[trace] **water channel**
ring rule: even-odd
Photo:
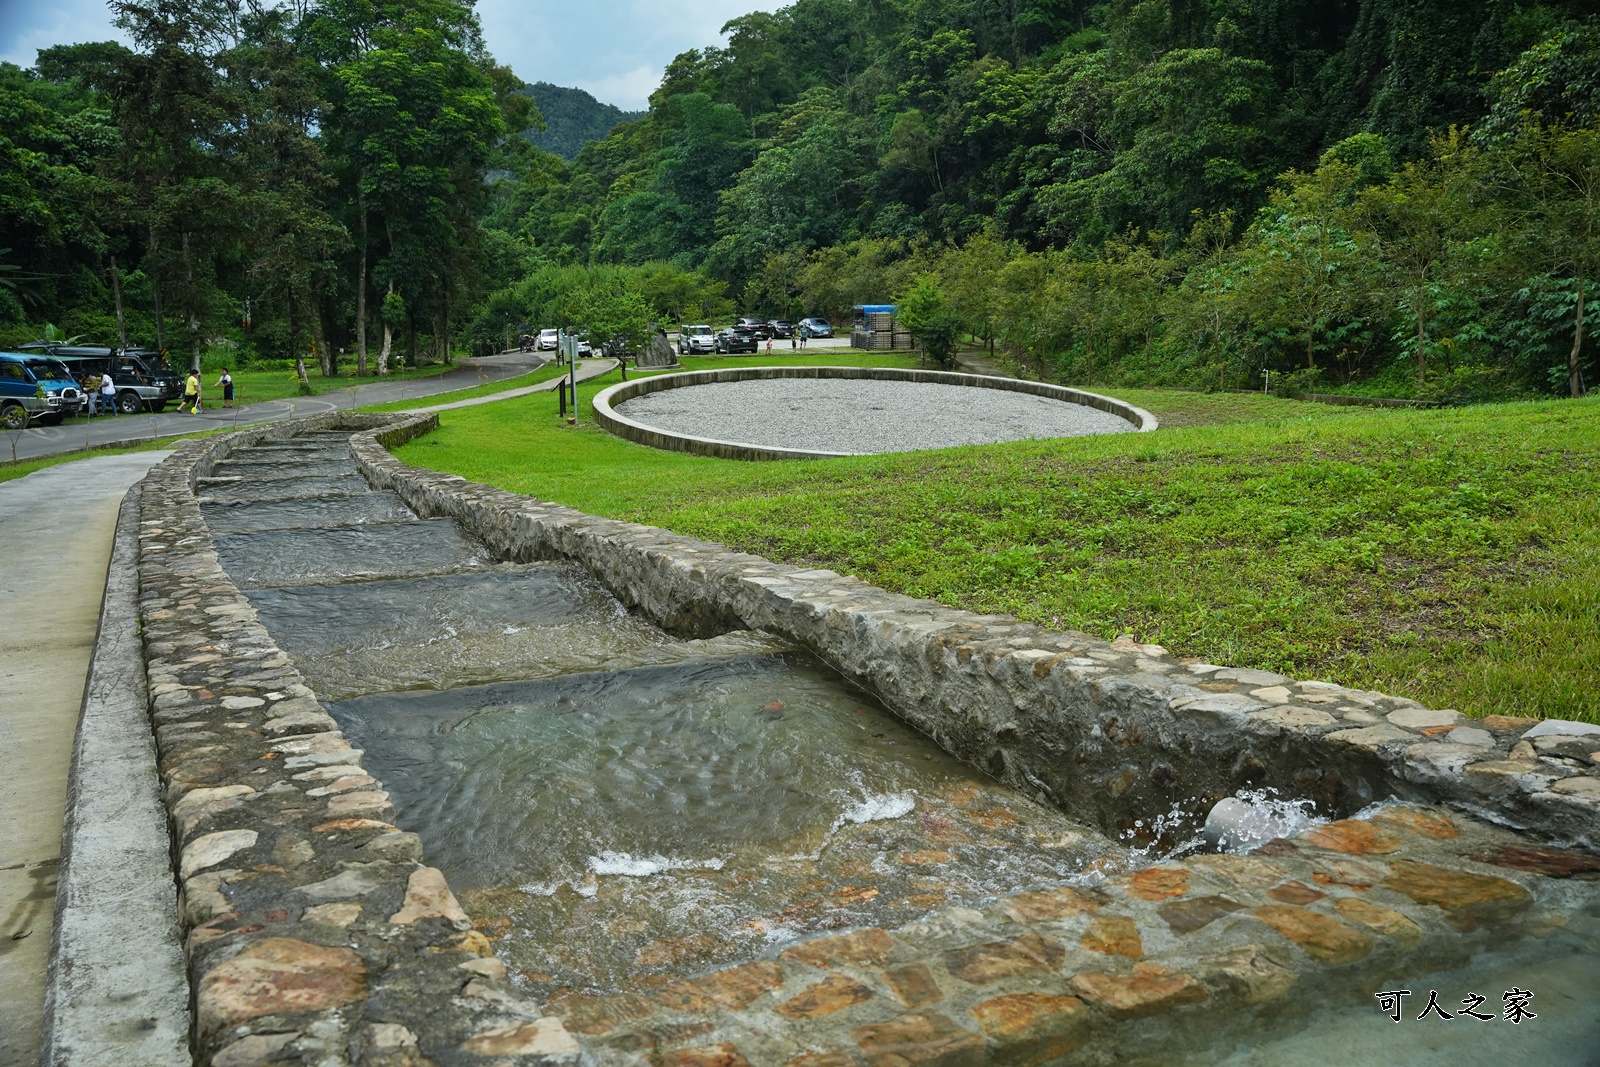
[[[539,997],[638,990],[765,953],[777,944],[823,930],[904,924],[937,909],[1038,885],[1087,880],[1150,860],[952,758],[801,651],[760,632],[681,641],[629,612],[584,570],[565,563],[510,564],[494,558],[450,521],[420,519],[394,493],[372,490],[353,465],[346,433],[310,433],[234,452],[196,486],[221,561],[392,796],[400,825],[416,832],[521,986]],[[1538,988],[1545,1017],[1542,1027],[1378,1025],[1368,990],[1355,987],[1305,1018],[1216,1035],[1173,1038],[1162,1063],[1320,1066],[1334,1047],[1349,1064],[1588,1063],[1600,1033],[1588,992],[1600,983],[1591,916],[1541,943],[1511,943],[1458,972],[1393,976],[1413,989]],[[1293,801],[1253,798],[1270,820],[1318,819]]]
[[[495,560],[450,521],[419,519],[392,493],[371,490],[349,456],[347,434],[310,433],[233,453],[196,487],[222,563],[392,796],[400,825],[415,832],[520,982],[533,994],[639,990],[716,965],[755,957],[778,943],[821,930],[903,924],[938,908],[1128,864],[1125,848],[956,760],[805,654],[768,635],[741,631],[699,641],[677,639],[629,612],[583,570],[564,563],[511,564]]]

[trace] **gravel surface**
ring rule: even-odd
[[[656,429],[725,441],[784,448],[859,453],[897,452],[1029,439],[1130,432],[1136,428],[1120,417],[1081,405],[997,389],[937,384],[845,379],[773,379],[730,382],[665,390],[628,400],[616,408],[621,415]]]

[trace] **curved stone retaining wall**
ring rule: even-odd
[[[841,457],[855,453],[780,448],[719,440],[671,432],[637,422],[618,412],[615,407],[628,400],[662,390],[736,381],[790,378],[875,380],[963,386],[1023,393],[1090,407],[1121,417],[1141,432],[1155,430],[1159,424],[1152,413],[1113,398],[1041,382],[948,372],[893,368],[781,366],[698,371],[641,378],[609,387],[597,395],[593,403],[597,422],[609,432],[628,440],[658,448],[733,459],[762,460]]]
[[[1466,960],[1475,952],[1592,921],[1600,883],[1567,877],[1600,872],[1596,856],[1549,846],[1600,838],[1600,777],[1586,754],[1596,738],[1579,726],[1511,719],[1472,720],[1376,693],[1181,660],[1152,645],[1102,641],[898,596],[832,572],[789,567],[649,527],[606,520],[400,463],[386,449],[435,427],[435,417],[327,415],[185,444],[146,481],[140,537],[140,609],[161,776],[172,824],[195,1012],[196,1062],[231,1067],[289,1061],[383,1065],[572,1063],[842,1067],[859,1064],[1052,1062],[1105,1035],[1123,1055],[1159,1055],[1172,1043],[1313,1009],[1320,994]],[[1435,806],[1392,806],[1367,819],[1334,822],[1246,855],[1197,856],[1082,885],[1021,891],[979,908],[947,907],[899,930],[862,930],[795,943],[767,958],[666,985],[653,995],[572,996],[542,1007],[519,995],[437,871],[422,864],[423,842],[394,823],[390,802],[219,565],[192,486],[233,448],[318,428],[351,428],[355,461],[376,487],[395,489],[419,514],[451,516],[505,559],[570,558],[662,625],[695,635],[762,627],[805,645],[956,754],[1115,833],[1193,797],[1203,804],[1244,785],[1270,785],[1342,815],[1389,795]],[[1502,828],[1535,830],[1541,844]]]

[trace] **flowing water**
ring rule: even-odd
[[[637,989],[754,955],[804,933],[864,925],[896,926],[947,904],[970,903],[1025,886],[1066,881],[1129,857],[1121,846],[958,762],[806,655],[765,634],[738,632],[698,642],[676,639],[627,611],[582,569],[560,563],[510,564],[494,560],[450,521],[418,519],[393,493],[372,491],[352,465],[345,435],[306,435],[234,453],[197,487],[222,562],[345,731],[393,796],[399,823],[422,834],[430,862],[442,868],[498,951],[531,991]]]

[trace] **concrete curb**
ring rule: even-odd
[[[727,441],[670,432],[638,422],[619,413],[614,407],[628,400],[662,390],[736,381],[790,378],[878,380],[988,388],[1022,393],[1090,407],[1125,419],[1139,432],[1151,432],[1160,426],[1154,414],[1114,398],[1060,386],[1017,379],[949,372],[872,367],[827,367],[783,366],[698,371],[649,377],[614,385],[598,394],[593,403],[598,424],[616,436],[653,447],[730,459],[759,460],[829,458],[863,454],[857,453],[782,448]]]
[[[142,482],[127,492],[119,515],[98,631],[74,747],[65,813],[55,921],[46,991],[41,1067],[115,1064],[119,1067],[176,1067],[189,1064],[189,1002],[165,809],[160,801],[154,740],[147,720],[145,668],[138,630],[138,539]]]

